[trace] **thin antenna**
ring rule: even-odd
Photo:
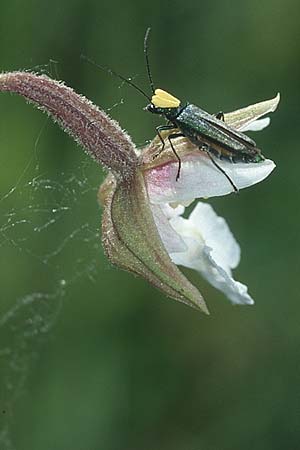
[[[145,37],[144,40],[144,51],[146,62],[147,71],[148,77],[153,94],[155,92],[154,85],[150,68],[148,50],[148,41],[151,28],[149,27],[146,31]]]
[[[102,66],[96,63],[91,59],[84,55],[81,55],[81,59],[98,68],[101,70],[106,72],[119,78],[123,81],[129,85],[134,88],[147,98],[149,102],[151,102],[151,98],[140,88],[134,83],[130,80],[111,69],[104,66]]]

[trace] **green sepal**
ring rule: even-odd
[[[176,300],[198,309],[208,314],[206,305],[199,291],[192,285],[171,260],[160,238],[153,217],[142,173],[137,171],[135,175],[129,179],[120,181],[109,179],[110,188],[104,187],[101,191],[102,202],[105,193],[103,217],[102,223],[103,243],[106,253],[111,262],[119,267],[143,277],[170,297]]]

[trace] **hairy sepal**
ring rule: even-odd
[[[204,312],[208,313],[207,307],[200,293],[185,277],[171,260],[160,238],[153,218],[145,185],[143,174],[137,171],[132,178],[120,181],[109,179],[107,185],[102,187],[100,196],[104,207],[102,223],[102,232],[103,246],[110,261],[117,266],[141,276],[172,298]]]

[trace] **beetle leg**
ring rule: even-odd
[[[185,135],[184,134],[179,132],[179,133],[170,134],[168,137],[169,142],[173,152],[178,160],[178,169],[176,177],[176,181],[178,181],[180,175],[181,167],[181,160],[178,154],[173,145],[172,140],[173,139],[175,139],[179,137],[185,137]]]
[[[214,159],[210,153],[209,148],[207,145],[203,144],[200,148],[202,150],[206,153],[212,162],[218,169],[221,173],[225,174],[224,175],[228,180],[236,193],[240,192],[239,191],[239,190],[229,176],[225,171],[225,170],[220,167]]]
[[[224,122],[225,121],[224,118],[224,113],[221,111],[217,113],[216,112],[215,117],[219,120],[220,120]]]
[[[161,131],[174,129],[175,128],[174,125],[161,125],[157,127],[156,126],[156,131],[159,138],[162,144],[162,146],[157,156],[163,151],[165,146],[165,142],[160,132]]]
[[[172,139],[175,139],[179,137],[183,137],[186,136],[182,133],[178,132],[179,133],[173,133],[168,136],[168,139],[172,150],[178,160],[178,169],[176,177],[176,181],[178,181],[180,175],[181,165],[181,160],[177,152],[176,151],[172,142]],[[156,156],[157,156],[164,150],[165,144],[164,140],[159,131],[175,129],[177,128],[172,124],[169,125],[163,125],[156,127],[157,134],[162,142],[162,146],[159,152]]]

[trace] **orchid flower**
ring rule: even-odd
[[[176,139],[176,150],[182,162],[180,176],[177,182],[178,161],[167,142],[162,152],[160,139],[156,138],[142,150],[137,149],[130,138],[115,121],[85,98],[63,84],[46,76],[25,72],[14,72],[0,74],[0,91],[8,91],[20,94],[53,117],[85,150],[94,159],[110,171],[99,191],[99,200],[103,207],[102,224],[102,241],[106,254],[113,264],[143,277],[170,297],[208,313],[205,302],[199,291],[184,276],[176,265],[188,267],[196,270],[210,283],[225,294],[234,303],[253,304],[246,287],[232,278],[232,271],[239,263],[240,249],[224,220],[216,215],[208,203],[198,202],[188,219],[183,217],[185,207],[197,198],[205,198],[230,194],[234,190],[226,177],[212,163],[207,155],[185,138]],[[269,118],[260,118],[276,109],[279,99],[279,94],[275,98],[224,115],[225,123],[240,131],[261,130],[269,124]],[[267,159],[259,163],[234,163],[217,161],[239,190],[264,180],[276,165]]]

